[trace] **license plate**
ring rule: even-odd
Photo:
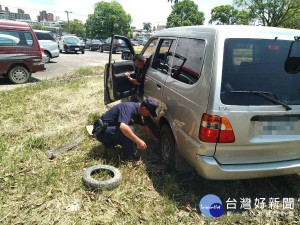
[[[296,118],[289,118],[284,120],[278,121],[264,121],[261,123],[262,127],[261,135],[295,135],[296,127],[295,127],[298,121]]]
[[[75,50],[79,50],[79,48],[75,48]]]

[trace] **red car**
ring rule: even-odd
[[[42,60],[42,55],[40,46],[37,38],[32,28],[29,24],[25,23],[5,20],[0,20],[0,74],[9,78],[11,82],[18,84],[25,83],[30,78],[31,74],[36,72],[45,70],[44,63]]]

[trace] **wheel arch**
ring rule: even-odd
[[[52,55],[50,51],[46,50],[44,50],[46,54],[46,51],[50,56],[52,59]]]
[[[26,64],[22,63],[15,63],[11,65],[10,65],[8,69],[8,74],[9,72],[9,71],[16,67],[21,66],[25,68],[25,70],[26,68],[28,72],[31,73],[31,72]]]

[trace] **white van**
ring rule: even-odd
[[[155,98],[159,103],[157,110],[157,117],[152,119],[160,129],[161,150],[163,158],[170,166],[176,169],[181,165],[182,158],[202,176],[209,179],[242,179],[284,175],[300,173],[300,39],[300,30],[278,28],[250,26],[197,26],[166,29],[155,34],[147,43],[140,54],[147,58],[152,56],[150,67],[147,72],[145,79],[143,96],[135,95],[136,87],[125,79],[124,73],[130,71],[134,77],[135,69],[132,61],[108,63],[105,72],[105,103],[134,95],[140,100],[146,97]],[[130,46],[130,42],[121,37],[114,37],[123,39]],[[131,54],[135,54],[131,46]]]

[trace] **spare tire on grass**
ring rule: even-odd
[[[120,184],[122,179],[121,172],[116,168],[112,166],[106,165],[96,165],[90,167],[86,169],[82,177],[83,183],[87,188],[90,188],[94,190],[103,189],[109,190],[118,187]],[[97,180],[92,177],[92,175],[102,170],[108,170],[114,176],[110,179],[106,180]]]

